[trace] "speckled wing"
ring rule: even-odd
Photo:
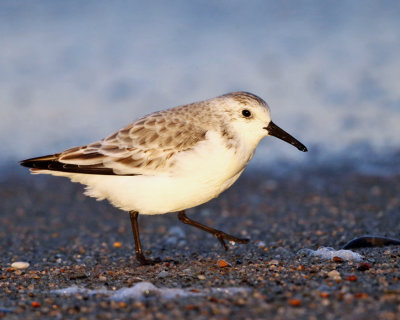
[[[205,139],[207,130],[193,125],[192,116],[184,108],[180,113],[180,107],[173,112],[169,110],[155,113],[139,120],[100,141],[85,146],[73,148],[58,154],[25,160],[20,163],[35,170],[50,170],[79,173],[92,174],[135,175],[153,175],[156,169],[158,173],[167,172],[174,164],[174,157],[179,153],[191,149],[200,141]]]

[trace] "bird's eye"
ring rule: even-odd
[[[245,117],[250,117],[251,116],[251,112],[249,110],[245,109],[243,110],[242,111],[242,115]]]

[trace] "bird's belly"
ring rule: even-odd
[[[108,199],[114,206],[127,211],[133,210],[143,214],[159,214],[187,209],[204,203],[216,197],[234,183],[243,171],[249,157],[238,157],[237,150],[221,148],[221,143],[214,139],[214,143],[207,143],[191,152],[185,153],[177,162],[174,170],[168,174],[149,176],[106,176],[88,177],[92,181],[82,182],[90,186],[85,194],[101,199]]]
[[[104,176],[88,177],[91,181],[82,182],[88,186],[86,194],[100,200],[107,199],[115,206],[126,211],[137,211],[142,214],[159,214],[187,209],[204,203],[216,197],[236,180],[240,174],[222,183],[204,183],[191,178],[160,176]]]

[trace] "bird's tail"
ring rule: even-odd
[[[30,168],[32,172],[38,171],[41,170],[60,170],[56,167],[61,167],[62,165],[58,160],[60,154],[51,154],[53,155],[49,155],[38,157],[32,158],[20,161],[20,165]]]

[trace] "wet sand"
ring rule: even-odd
[[[400,238],[400,175],[393,174],[384,176],[357,173],[350,169],[325,168],[299,169],[281,176],[267,171],[259,172],[247,171],[232,188],[213,201],[188,211],[188,216],[231,234],[252,239],[248,245],[231,245],[226,253],[216,239],[210,235],[179,222],[175,213],[157,216],[140,216],[139,221],[143,247],[150,258],[160,257],[164,261],[153,266],[139,266],[134,257],[134,248],[128,215],[112,207],[107,202],[98,202],[82,195],[83,188],[62,178],[25,176],[3,179],[0,188],[0,245],[1,251],[0,316],[10,319],[40,319],[53,318],[84,319],[167,319],[172,318],[213,319],[397,319],[400,314],[400,247],[394,246],[353,249],[364,257],[364,262],[344,261],[338,258],[327,260],[302,254],[300,250],[306,248],[315,250],[321,246],[338,249],[351,239],[364,235],[379,235]],[[158,288],[180,288],[191,294],[175,297],[164,296],[160,290],[149,290],[134,298],[112,299],[112,291],[135,286],[141,282],[150,282]],[[65,295],[53,291],[72,286],[94,290]],[[30,262],[29,269],[15,270],[10,265],[16,261]],[[211,288],[237,288],[225,291],[211,290]]]

